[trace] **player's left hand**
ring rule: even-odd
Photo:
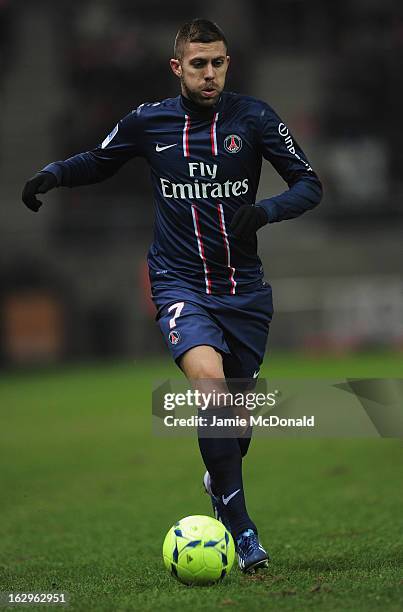
[[[34,212],[38,212],[39,208],[42,206],[42,202],[36,198],[36,194],[43,194],[57,186],[57,179],[55,175],[50,172],[45,171],[41,171],[26,182],[22,194],[22,200],[27,207]]]
[[[262,206],[242,205],[236,212],[230,224],[230,230],[236,237],[241,238],[250,239],[255,234],[257,230],[268,222],[268,217],[266,212]]]

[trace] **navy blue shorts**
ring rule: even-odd
[[[183,288],[153,288],[153,300],[158,310],[156,318],[166,343],[177,364],[181,356],[190,348],[201,345],[210,345],[222,354],[225,378],[257,378],[264,356],[273,309],[271,287],[267,283],[260,288],[248,293],[233,295],[209,295]]]

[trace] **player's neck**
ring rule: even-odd
[[[214,114],[218,110],[221,105],[222,99],[222,93],[220,96],[216,104],[209,106],[205,106],[198,104],[192,100],[181,93],[180,97],[181,99],[181,103],[183,107],[187,112],[195,114],[199,114],[210,115]]]

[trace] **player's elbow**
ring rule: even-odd
[[[319,178],[317,176],[316,178],[316,182],[317,198],[316,207],[322,201],[323,197],[323,185]]]
[[[323,196],[323,186],[321,182],[318,177],[315,175],[311,177],[310,176],[310,180],[306,182],[306,188],[308,197],[307,199],[309,204],[308,208],[312,209],[318,206],[322,200]]]

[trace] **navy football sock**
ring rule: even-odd
[[[208,434],[212,437],[207,437],[206,427],[199,427],[198,432],[199,446],[204,463],[211,477],[214,494],[218,497],[224,505],[229,522],[231,526],[231,531],[234,538],[247,529],[252,529],[257,532],[256,526],[249,517],[246,507],[242,476],[242,456],[239,442],[237,437],[227,437],[223,438],[215,437],[214,434],[219,435],[217,428]],[[211,422],[214,415],[220,417],[229,412],[225,409],[206,410],[202,415]],[[221,433],[231,434],[230,429],[220,428]]]
[[[242,437],[238,438],[238,441],[242,457],[245,457],[248,451],[250,445],[252,434],[252,427],[249,427],[247,431]]]

